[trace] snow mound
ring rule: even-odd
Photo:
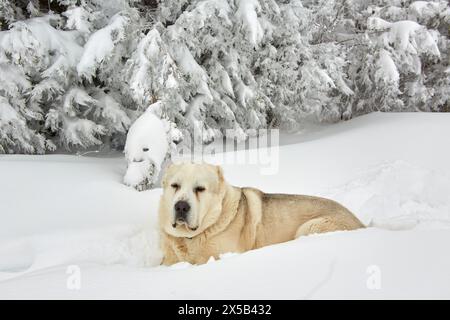
[[[128,132],[124,150],[126,159],[128,163],[128,168],[124,178],[124,184],[132,186],[139,190],[144,190],[153,186],[156,182],[169,147],[167,132],[164,122],[153,113],[153,109],[157,109],[161,102],[157,102],[149,107],[131,126]]]
[[[5,241],[0,246],[0,281],[26,274],[31,274],[54,268],[58,266],[76,264],[118,265],[122,265],[138,267],[146,267],[159,265],[162,258],[162,254],[159,249],[159,239],[156,230],[138,228],[134,226],[116,226],[112,227],[96,228],[83,231],[76,230],[32,236],[13,241]]]
[[[330,197],[348,205],[367,225],[388,229],[431,228],[450,228],[450,198],[448,194],[448,187],[450,183],[450,177],[445,174],[416,166],[404,161],[389,161],[369,168],[359,175],[361,176],[338,187],[326,194]]]

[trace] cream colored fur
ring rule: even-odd
[[[160,201],[159,216],[162,249],[164,254],[163,264],[168,265],[183,261],[198,264],[206,263],[211,256],[218,259],[220,254],[228,252],[243,252],[272,244],[280,243],[313,233],[321,233],[339,230],[352,230],[365,227],[350,211],[335,201],[313,196],[278,194],[267,194],[257,189],[231,186],[225,181],[220,167],[207,164],[184,163],[170,166],[166,171],[163,181],[164,191]],[[175,221],[174,204],[180,200],[187,201],[191,206],[188,223],[180,224]],[[205,187],[205,191],[195,192],[197,186]]]

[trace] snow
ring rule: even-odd
[[[250,87],[245,85],[244,82],[240,81],[239,81],[235,88],[236,94],[237,97],[240,104],[245,107],[247,106],[247,101],[248,101],[254,98],[254,93]]]
[[[385,34],[384,33],[385,43],[393,44],[394,47],[399,50],[405,52],[409,52],[414,54],[421,53],[428,53],[439,57],[440,53],[437,44],[429,31],[424,27],[413,21],[399,21],[391,23],[379,18],[372,18],[374,17],[368,19],[368,28],[374,30],[382,30],[387,29],[390,31]]]
[[[140,42],[133,56],[133,61],[139,62],[135,68],[136,69],[133,73],[130,80],[130,89],[133,93],[135,97],[148,97],[153,93],[147,89],[152,87],[152,77],[148,76],[151,74],[151,68],[159,54],[162,54],[162,41],[159,33],[156,29],[152,29]]]
[[[411,3],[408,10],[412,18],[416,17],[420,19],[429,19],[439,15],[440,12],[444,12],[447,6],[446,1],[416,1]]]
[[[230,78],[228,74],[225,70],[222,70],[221,73],[221,82],[223,87],[225,91],[229,96],[233,97],[235,96],[234,93],[232,83]]]
[[[370,30],[380,30],[389,29],[392,25],[393,24],[389,22],[382,19],[378,17],[370,17],[367,22],[369,31]]]
[[[206,21],[212,17],[217,16],[221,21],[223,23],[230,26],[232,23],[228,16],[232,11],[230,7],[230,3],[228,1],[216,0],[205,0],[197,3],[197,4],[192,11],[187,11],[182,14],[182,19],[192,23],[195,23],[197,28],[204,28]]]
[[[70,146],[76,146],[87,147],[91,144],[98,145],[102,143],[97,137],[101,135],[106,133],[106,129],[104,126],[96,124],[96,123],[88,119],[80,119],[63,116],[63,123],[64,129],[61,133],[65,141],[71,141],[67,146],[70,150]]]
[[[238,20],[241,24],[246,36],[246,38],[252,45],[257,46],[262,39],[264,35],[263,29],[258,20],[257,12],[261,11],[260,3],[256,0],[237,0],[237,9],[235,14]]]
[[[162,101],[164,106],[157,115],[169,121],[178,137],[201,128],[205,132],[194,137],[206,143],[222,136],[221,130],[235,128],[234,136],[247,137],[245,130],[281,124],[284,129],[296,129],[303,118],[313,116],[319,121],[337,121],[377,110],[390,111],[442,111],[448,99],[449,85],[447,78],[449,41],[447,34],[450,18],[449,1],[366,1],[336,15],[334,2],[254,0],[148,1],[68,1],[55,13],[25,1],[0,1],[9,7],[0,15],[3,25],[0,35],[0,90],[20,119],[0,130],[1,153],[43,153],[70,146],[78,151],[104,144],[101,149],[121,148],[129,125],[153,102]],[[98,91],[103,91],[105,98],[98,98]],[[381,82],[374,80],[387,75]],[[141,168],[140,172],[147,172],[149,168]],[[75,125],[75,118],[83,119]],[[79,134],[77,130],[90,130]]]
[[[111,18],[110,24],[92,34],[86,44],[82,55],[77,66],[77,73],[89,79],[93,77],[97,68],[100,63],[109,57],[115,46],[119,41],[123,40],[125,31],[124,30],[129,21],[127,17],[118,14]]]
[[[107,122],[107,127],[117,132],[126,133],[127,128],[129,128],[131,124],[131,120],[130,119],[124,110],[123,110],[118,102],[110,96],[100,91],[95,97],[97,101],[98,107],[96,110],[96,116],[101,115]]]
[[[204,70],[196,61],[189,50],[185,45],[180,45],[172,48],[173,59],[177,62],[179,68],[186,74],[192,76],[193,82],[196,86],[196,90],[198,94],[205,95],[208,99],[212,100],[212,96],[207,83],[208,76]],[[174,30],[171,31],[174,32]]]
[[[0,96],[0,125],[3,126],[7,124],[9,122],[13,120],[18,120],[17,112],[11,107],[8,101],[5,97]]]
[[[65,94],[64,101],[62,107],[65,112],[70,116],[76,116],[73,105],[75,103],[81,106],[88,107],[89,105],[93,105],[95,104],[95,100],[90,96],[82,89],[81,88],[73,87]]]
[[[45,16],[47,17],[34,18],[27,20],[14,23],[11,29],[6,32],[0,32],[0,47],[6,52],[13,53],[13,60],[28,59],[31,57],[22,57],[23,53],[27,52],[31,55],[33,49],[44,55],[48,52],[52,52],[59,53],[53,58],[56,62],[61,56],[65,57],[70,66],[75,66],[83,52],[83,48],[77,43],[76,39],[78,35],[78,31],[64,31],[53,28],[49,23],[53,16]]]
[[[128,168],[124,178],[125,184],[136,187],[143,188],[142,184],[151,184],[155,183],[169,148],[166,126],[163,121],[156,116],[153,112],[160,107],[161,102],[157,102],[149,107],[131,126],[128,132],[124,151],[128,164]]]
[[[356,178],[327,192],[327,196],[340,199],[344,202],[350,202],[360,214],[360,218],[371,225],[391,229],[407,229],[414,227],[426,229],[434,224],[440,228],[450,229],[450,211],[448,189],[450,182],[450,175],[431,169],[426,169],[402,160],[397,161],[389,161],[367,168]],[[393,212],[397,213],[395,218],[391,217]]]
[[[89,21],[88,20],[88,15],[89,13],[82,7],[72,7],[63,13],[64,16],[67,17],[67,27],[70,29],[78,30],[85,33],[89,33],[91,29],[91,25]]]
[[[380,52],[380,56],[378,61],[378,65],[379,69],[377,71],[375,75],[378,82],[379,81],[392,82],[398,85],[399,79],[399,73],[395,64],[390,54],[387,50],[382,49]]]
[[[28,89],[31,87],[31,83],[29,81],[20,69],[13,65],[9,65],[6,63],[0,63],[0,67],[2,68],[2,72],[0,74],[0,81],[3,87],[9,89],[7,90],[13,92],[17,90],[20,91]]]
[[[182,263],[169,267],[158,265],[162,254],[157,250],[156,213],[161,189],[139,192],[120,183],[127,163],[120,155],[105,157],[81,157],[65,155],[32,156],[12,155],[0,157],[0,210],[3,222],[0,226],[0,298],[70,298],[206,299],[223,298],[241,299],[388,298],[450,298],[450,256],[446,254],[450,236],[450,198],[447,191],[450,186],[449,153],[447,139],[450,132],[450,115],[434,113],[374,113],[334,125],[311,127],[299,134],[281,134],[277,174],[261,176],[261,166],[254,164],[224,164],[226,179],[232,184],[255,186],[267,192],[284,192],[323,195],[341,202],[356,214],[370,228],[354,231],[314,235],[240,254],[224,254],[221,259],[199,266]],[[67,289],[68,265],[80,267],[81,285],[79,290]],[[379,281],[379,289],[372,284],[374,275]]]

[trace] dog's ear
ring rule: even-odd
[[[165,169],[162,180],[162,187],[165,188],[166,188],[172,170],[171,170],[174,166],[173,162],[172,164],[169,164]]]
[[[217,165],[216,168],[217,173],[218,175],[219,181],[220,183],[224,182],[224,179],[223,170],[221,166]]]

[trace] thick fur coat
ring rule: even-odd
[[[230,252],[242,252],[295,239],[297,237],[315,233],[321,233],[340,230],[352,230],[365,227],[350,211],[335,201],[314,196],[279,194],[267,194],[255,188],[242,188],[229,185],[224,179],[221,167],[205,164],[185,163],[169,166],[163,179],[164,191],[160,201],[159,216],[162,249],[164,254],[163,264],[168,265],[183,261],[195,264],[206,263],[211,256],[218,259],[220,254]],[[181,202],[185,205],[182,218],[178,209]]]

